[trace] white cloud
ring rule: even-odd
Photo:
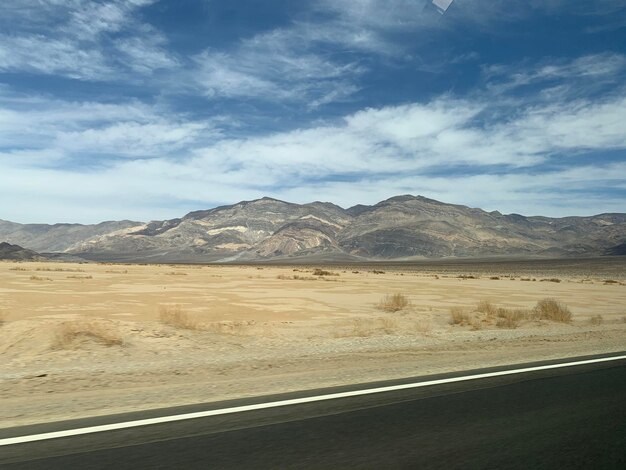
[[[198,121],[137,102],[113,105],[52,101],[44,97],[20,96],[0,88],[0,148],[21,143],[21,147],[0,152],[0,200],[20,202],[7,204],[0,218],[24,220],[17,211],[37,196],[46,202],[29,206],[30,220],[68,220],[58,215],[64,206],[81,221],[96,221],[103,218],[164,218],[194,209],[268,195],[298,202],[322,199],[348,206],[357,203],[371,203],[399,193],[419,193],[442,200],[510,212],[559,215],[623,210],[619,191],[625,191],[625,163],[571,164],[571,156],[590,151],[626,151],[626,90],[592,100],[532,101],[521,107],[518,101],[496,101],[490,90],[463,100],[445,94],[429,102],[365,109],[333,122],[295,130],[245,138],[227,138],[218,133],[219,120]],[[91,155],[99,170],[68,166],[67,160]],[[109,154],[127,158],[113,161],[96,159],[96,154]],[[600,190],[605,198],[589,196]]]
[[[138,21],[136,13],[138,9],[154,2],[156,0],[112,0],[105,2],[96,2],[88,0],[76,0],[62,1],[52,0],[42,1],[26,0],[22,3],[9,0],[0,9],[5,15],[0,21],[10,33],[0,34],[0,71],[23,72],[63,76],[75,79],[104,81],[109,80],[134,80],[130,73],[149,75],[157,69],[178,66],[178,60],[164,47],[165,39],[156,31],[148,25]]]
[[[151,106],[135,101],[119,104],[105,104],[94,102],[69,102],[47,98],[43,96],[21,96],[0,89],[0,147],[10,149],[0,156],[19,160],[21,166],[27,161],[53,167],[59,160],[65,165],[72,160],[100,154],[110,156],[130,158],[159,158],[176,156],[178,152],[211,139],[219,138],[219,134],[212,121],[192,122],[181,116],[157,106]],[[107,166],[106,160],[92,159],[93,166]],[[41,162],[44,154],[49,158],[47,162]]]

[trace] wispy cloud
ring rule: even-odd
[[[607,162],[570,164],[571,160],[589,152],[626,151],[626,91],[592,99],[528,99],[525,105],[514,99],[507,101],[489,88],[463,99],[447,94],[426,102],[364,109],[329,123],[268,135],[233,138],[220,134],[218,121],[198,121],[182,114],[163,119],[163,111],[137,102],[120,105],[50,102],[43,98],[25,98],[5,93],[7,104],[0,117],[0,135],[19,136],[0,142],[0,147],[22,142],[23,148],[6,149],[0,160],[0,197],[8,196],[8,191],[26,191],[15,186],[14,177],[37,182],[40,193],[59,199],[81,187],[87,198],[117,200],[120,186],[134,187],[134,199],[122,205],[130,218],[141,212],[168,215],[150,201],[177,201],[183,209],[193,209],[187,201],[194,201],[195,207],[239,200],[268,194],[301,202],[323,198],[347,205],[358,202],[369,202],[401,192],[422,193],[445,200],[516,212],[544,213],[549,215],[590,213],[599,210],[616,210],[624,190],[624,163]],[[64,162],[69,158],[100,153],[123,156],[126,160],[110,160],[96,171],[91,167],[68,167]],[[617,194],[600,200],[585,196],[583,203],[571,190],[584,191],[599,187]],[[92,221],[111,213],[109,208],[100,213],[89,213]],[[578,59],[563,65],[563,70],[573,70]]]
[[[103,3],[86,0],[76,0],[65,2],[50,0],[43,2],[30,0],[20,1],[7,0],[0,9],[0,13],[5,14],[0,24],[12,29],[11,34],[0,32],[0,72],[23,72],[63,76],[83,80],[130,80],[129,72],[149,74],[155,69],[177,66],[177,59],[164,47],[165,38],[148,25],[137,20],[136,10],[150,4],[155,0],[113,0]]]

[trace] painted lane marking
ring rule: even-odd
[[[466,381],[546,370],[599,363],[626,359],[626,355],[586,360],[494,372],[465,376],[419,382],[344,392],[264,403],[175,415],[102,425],[16,437],[0,439],[0,446],[31,442],[66,437],[116,430],[208,417],[250,411],[301,404],[380,393],[410,389]]]

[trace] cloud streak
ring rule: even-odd
[[[329,123],[267,135],[231,139],[220,132],[218,120],[194,120],[180,114],[163,119],[163,110],[136,102],[119,105],[50,102],[42,98],[22,98],[4,93],[10,106],[0,113],[0,135],[13,135],[0,146],[22,141],[23,148],[6,150],[0,157],[0,174],[0,189],[0,196],[14,198],[22,189],[10,181],[35,181],[47,200],[70,198],[64,188],[83,191],[86,199],[118,201],[121,187],[133,188],[134,199],[122,206],[134,218],[143,211],[164,217],[174,212],[157,210],[149,201],[177,201],[182,209],[207,206],[270,194],[301,202],[322,198],[346,205],[388,197],[398,192],[423,193],[454,202],[464,202],[516,212],[544,212],[551,215],[587,213],[602,208],[602,200],[585,199],[585,204],[570,196],[572,190],[590,190],[597,186],[617,192],[614,199],[605,198],[606,207],[616,208],[624,191],[624,163],[570,164],[571,159],[594,151],[626,151],[626,92],[592,100],[587,99],[547,102],[540,92],[522,108],[517,100],[496,100],[493,91],[488,88],[464,100],[447,94],[427,102],[364,109]],[[116,155],[127,160],[107,160],[105,165],[68,168],[66,161],[96,154]],[[20,140],[19,132],[28,123],[39,132],[25,132]],[[91,222],[110,213],[111,209],[87,217]],[[563,68],[573,69],[577,60]]]

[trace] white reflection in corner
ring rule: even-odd
[[[440,14],[444,14],[449,7],[453,2],[453,0],[431,0],[432,5],[434,5],[437,10]]]

